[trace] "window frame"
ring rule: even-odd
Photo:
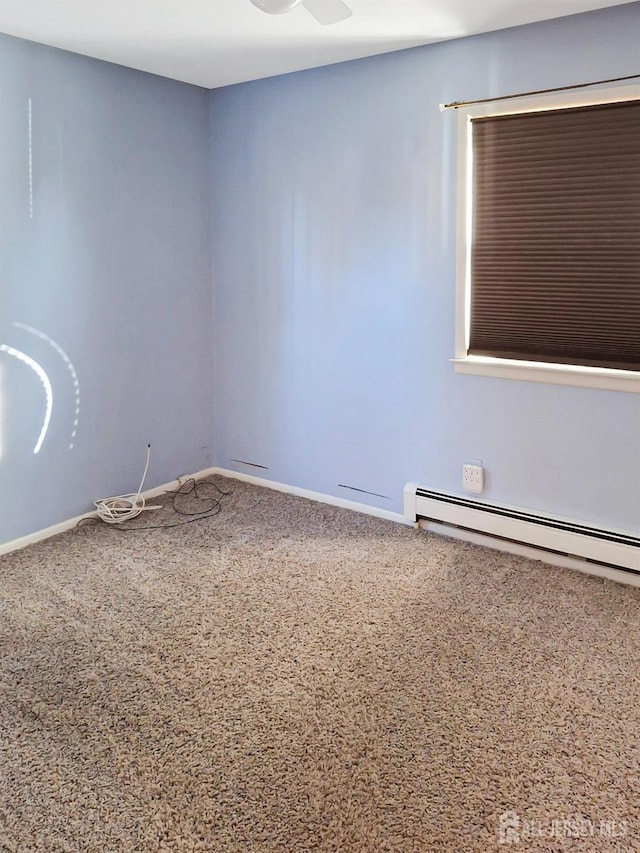
[[[547,362],[538,362],[468,355],[470,325],[471,287],[471,256],[473,163],[472,118],[528,113],[640,99],[640,84],[628,86],[604,88],[595,90],[531,96],[469,105],[457,108],[457,140],[458,152],[457,175],[457,234],[455,356],[451,360],[457,373],[509,379],[578,386],[636,393],[640,393],[640,372],[634,371]]]

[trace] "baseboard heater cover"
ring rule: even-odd
[[[640,573],[640,537],[626,533],[596,528],[555,517],[509,507],[491,504],[474,499],[434,491],[415,483],[408,483],[404,490],[404,516],[413,522],[424,519],[450,525],[536,547],[552,552],[585,559],[613,567]]]

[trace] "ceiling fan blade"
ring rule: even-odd
[[[249,0],[252,4],[264,12],[271,14],[280,14],[288,12],[301,2],[301,0]]]
[[[353,14],[351,9],[341,0],[302,0],[301,4],[321,25],[329,25],[337,23],[348,18]]]

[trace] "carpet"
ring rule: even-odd
[[[217,517],[170,529],[123,532],[95,523],[0,558],[0,851],[27,851],[151,851],[232,853],[487,851],[507,849],[605,851],[640,850],[640,590],[431,535],[419,530],[218,477],[219,486],[230,490]]]

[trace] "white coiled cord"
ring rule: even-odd
[[[94,502],[97,510],[97,516],[104,522],[110,524],[120,524],[136,517],[145,510],[160,509],[160,506],[147,506],[144,497],[141,495],[149,466],[151,445],[148,443],[146,462],[143,475],[137,493],[117,496],[98,500]]]

